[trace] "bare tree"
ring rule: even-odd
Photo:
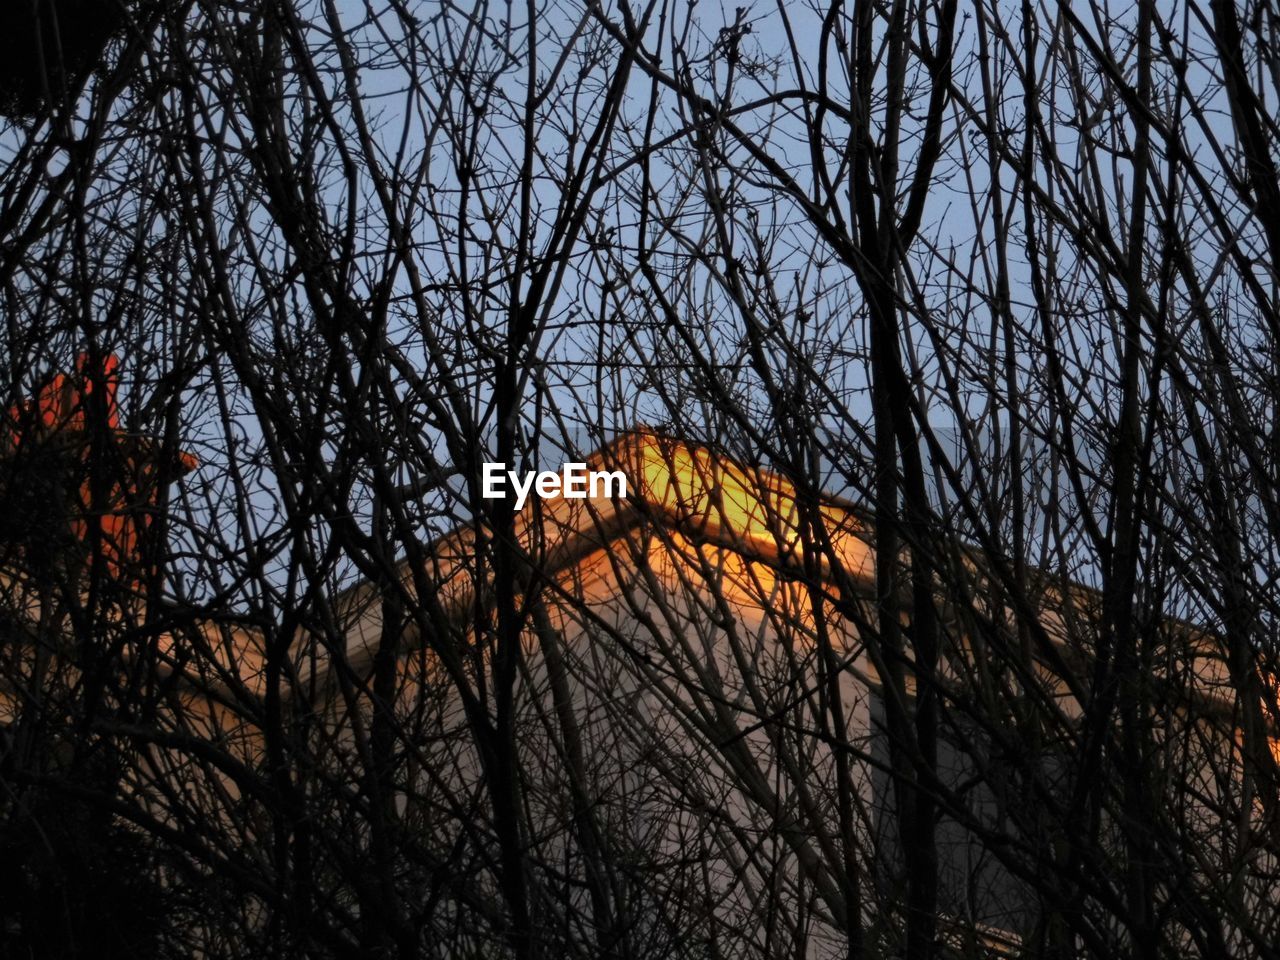
[[[0,844],[21,866],[0,907],[11,955],[73,956],[123,901],[148,905],[102,950],[170,956],[1274,956],[1276,933],[1275,439],[1276,18],[1264,5],[1090,8],[934,2],[783,4],[713,12],[689,3],[531,4],[113,2],[81,22],[71,1],[19,5],[0,185],[5,328],[3,753]],[[634,480],[633,500],[571,506],[484,497],[483,463],[525,471],[597,450]]]

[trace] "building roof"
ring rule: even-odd
[[[621,435],[586,460],[591,469],[622,470],[629,480],[628,497],[532,498],[516,518],[515,537],[545,583],[638,530],[669,530],[733,552],[746,560],[802,577],[800,493],[775,471],[743,465],[706,447],[645,430]],[[461,526],[425,546],[425,577],[418,577],[405,561],[399,573],[406,597],[415,597],[418,583],[434,587],[436,607],[455,624],[463,626],[476,605],[476,557],[488,532],[482,521]],[[201,629],[213,659],[173,656],[196,684],[218,699],[261,696],[264,667],[262,634],[248,626],[208,625]],[[871,529],[862,510],[845,499],[823,495],[816,502],[830,544],[817,564],[821,576],[829,574],[828,554],[837,558],[844,577],[869,598],[874,589],[874,554]],[[1090,589],[1039,575],[1040,613],[1053,648],[1039,654],[1053,674],[1085,676],[1088,646],[1071,637],[1062,610],[1068,605],[1086,614],[1097,609],[1098,595]],[[1183,649],[1173,670],[1192,670],[1200,708],[1215,713],[1230,712],[1232,695],[1222,649],[1212,633],[1170,620],[1169,627]],[[378,587],[365,581],[345,591],[334,604],[345,633],[344,669],[362,676],[369,668],[382,637],[381,606]],[[298,688],[326,679],[334,665],[333,651],[299,636],[292,659]],[[402,657],[419,647],[418,637],[411,636],[401,649]],[[981,562],[976,552],[967,560],[977,577]]]

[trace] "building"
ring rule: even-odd
[[[951,584],[938,588],[947,634],[936,674],[936,744],[923,756],[917,720],[920,682],[909,642],[896,659],[878,640],[873,531],[855,503],[804,496],[780,476],[668,437],[635,432],[595,454],[590,463],[627,474],[631,496],[533,500],[516,518],[519,657],[502,645],[490,534],[478,523],[440,539],[391,577],[347,590],[316,619],[282,626],[205,620],[144,631],[144,614],[119,605],[117,645],[87,661],[86,644],[41,646],[40,586],[8,569],[9,615],[34,641],[9,647],[0,717],[19,737],[40,691],[57,677],[72,716],[83,702],[85,678],[107,661],[151,691],[94,732],[116,751],[100,790],[115,819],[177,851],[164,888],[220,890],[182,921],[202,955],[340,955],[345,948],[493,957],[541,943],[544,956],[580,949],[603,956],[848,956],[852,929],[869,957],[901,952],[922,885],[912,857],[932,855],[933,936],[952,955],[1073,956],[1135,941],[1133,918],[1109,899],[1126,892],[1136,850],[1150,848],[1152,862],[1193,864],[1160,901],[1178,906],[1170,941],[1248,954],[1254,933],[1195,916],[1227,870],[1231,894],[1255,918],[1274,910],[1273,798],[1243,730],[1239,691],[1215,638],[1180,622],[1157,624],[1141,694],[1143,756],[1158,758],[1158,794],[1136,798],[1123,776],[1112,785],[1087,782],[1095,598],[1086,590],[1040,578],[1034,594],[1040,641],[1019,658],[994,644],[1012,618],[978,551],[958,546]],[[80,763],[66,743],[40,762],[46,779]],[[1102,737],[1096,770],[1123,771],[1122,744]],[[929,842],[909,834],[903,803],[930,811]],[[1126,815],[1158,808],[1161,821],[1135,833]],[[503,657],[513,672],[504,704]],[[521,897],[525,928],[512,930]]]

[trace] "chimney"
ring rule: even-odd
[[[117,400],[119,361],[113,354],[99,360],[81,353],[73,373],[57,373],[32,398],[10,409],[0,428],[0,503],[6,504],[0,519],[0,547],[8,548],[7,564],[19,559],[30,575],[51,572],[50,564],[63,571],[96,571],[135,593],[147,577],[146,536],[165,487],[197,466],[195,458],[185,452],[169,457],[155,438],[135,435],[120,428]]]

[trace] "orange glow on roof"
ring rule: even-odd
[[[802,528],[797,490],[783,478],[767,469],[747,467],[709,450],[649,433],[634,434],[604,454],[607,462],[610,452],[629,476],[639,478],[637,496],[646,509],[657,512],[681,528],[698,533],[751,555],[767,557],[784,565],[801,565]],[[865,526],[850,508],[827,499],[819,502],[813,522],[820,523],[830,541],[830,555],[820,558],[820,567],[828,570],[831,557],[853,578],[868,579],[873,575],[873,562]]]

